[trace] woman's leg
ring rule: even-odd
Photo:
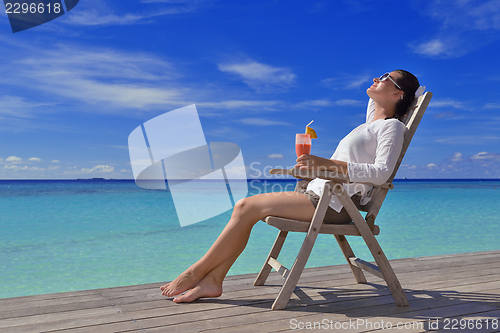
[[[223,279],[229,269],[238,256],[243,250],[248,240],[252,227],[263,218],[270,215],[307,221],[311,221],[315,208],[306,195],[295,192],[276,192],[257,195],[240,200],[235,206],[230,220],[216,241],[204,256],[169,284],[161,287],[162,294],[170,297],[181,293],[199,285],[204,277],[220,284],[221,289]]]

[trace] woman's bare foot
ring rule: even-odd
[[[173,299],[174,302],[178,303],[187,302],[191,302],[195,300],[200,298],[215,297],[219,297],[222,293],[222,282],[215,281],[216,279],[206,276],[190,290],[186,293],[180,296]]]
[[[167,283],[167,284],[160,287],[161,292],[162,291],[166,289],[169,285],[171,283]]]
[[[170,297],[177,295],[194,287],[200,280],[195,274],[189,271],[186,271],[180,275],[175,279],[171,282],[161,287],[162,295]]]

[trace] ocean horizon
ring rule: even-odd
[[[180,227],[169,190],[146,190],[137,186],[133,179],[95,179],[54,179],[0,180],[0,267],[1,271],[0,298],[150,283],[170,281],[201,257],[215,240],[229,219],[231,210],[196,224]],[[395,189],[390,191],[376,222],[381,227],[381,234],[377,237],[387,255],[391,259],[480,251],[497,250],[500,226],[497,208],[500,197],[500,179],[395,179]],[[276,229],[259,221],[254,228],[246,249],[230,270],[229,275],[259,272],[277,234]],[[344,264],[345,260],[334,238],[327,235],[320,235],[306,267]],[[292,178],[280,179],[248,179],[249,195],[282,189],[292,190],[296,180]],[[299,248],[304,235],[295,234],[288,237],[279,260],[290,266]],[[204,182],[203,195],[193,209],[201,211],[211,205],[210,188],[212,181]],[[371,260],[371,256],[361,240],[348,236],[356,255]]]

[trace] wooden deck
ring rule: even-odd
[[[391,262],[410,301],[410,307],[397,308],[387,288],[378,278],[368,275],[369,284],[356,284],[347,265],[306,269],[287,308],[280,311],[271,311],[270,307],[279,290],[282,278],[275,273],[271,274],[265,286],[255,288],[252,284],[256,274],[232,276],[226,279],[223,297],[215,299],[205,299],[189,304],[177,304],[161,296],[158,288],[162,283],[4,299],[0,299],[0,332],[198,332],[268,332],[297,331],[299,327],[312,328],[303,331],[363,332],[368,331],[413,332],[436,331],[432,325],[438,324],[441,332],[500,332],[500,251],[481,252],[395,260]],[[475,322],[467,322],[475,328],[465,330],[452,328],[461,328],[456,319],[481,319],[482,328]],[[380,329],[390,325],[394,328],[389,330]],[[395,329],[399,323],[400,329]]]

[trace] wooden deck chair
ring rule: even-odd
[[[329,180],[325,183],[322,195],[317,206],[311,222],[300,221],[269,216],[264,219],[266,223],[279,229],[278,235],[267,259],[254,283],[256,287],[264,284],[272,268],[273,268],[286,279],[271,309],[284,309],[288,302],[296,286],[315,243],[318,233],[334,235],[349,265],[357,283],[367,283],[366,279],[363,273],[364,270],[384,279],[395,301],[398,306],[408,306],[409,302],[388,260],[375,237],[381,230],[374,222],[389,189],[394,187],[392,183],[398,169],[416,130],[432,96],[432,92],[427,92],[416,100],[409,108],[404,120],[408,130],[406,134],[401,152],[393,173],[386,183],[379,185],[374,185],[370,193],[371,200],[364,208],[367,213],[365,219],[345,191],[341,183],[349,182],[348,177],[332,172],[314,172],[314,176],[309,172],[299,171],[295,169],[272,169],[271,174],[288,174],[300,179],[310,180],[317,177]],[[290,270],[285,267],[277,261],[278,256],[286,239],[288,232],[303,232],[307,233],[300,250]],[[332,195],[336,195],[353,221],[349,224],[336,225],[322,223]],[[356,257],[347,240],[345,235],[362,236],[377,265],[365,261]],[[298,181],[296,189],[304,185],[305,181]]]

